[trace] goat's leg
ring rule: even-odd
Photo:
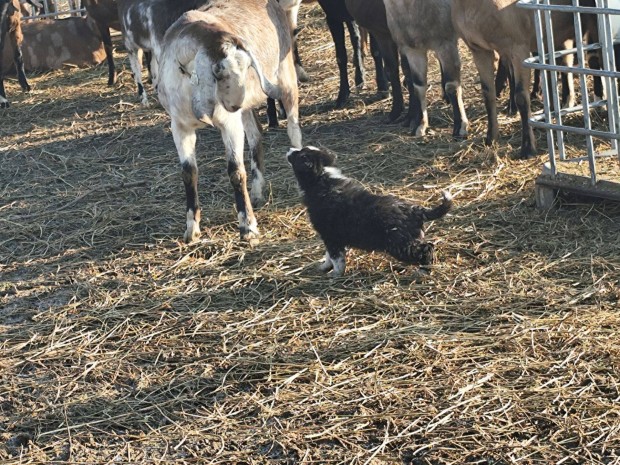
[[[372,57],[374,62],[375,68],[377,89],[379,93],[387,93],[389,90],[388,86],[388,82],[386,74],[384,67],[384,62],[383,55],[380,48],[377,40],[374,35],[370,34],[370,49]]]
[[[287,132],[291,146],[294,148],[302,148],[302,135],[300,127],[299,118],[298,89],[296,84],[294,72],[287,69],[281,69],[282,75],[280,82],[282,93],[282,99],[281,101],[286,113],[287,121]],[[290,83],[293,85],[287,85],[284,83]]]
[[[259,243],[259,231],[247,188],[247,176],[244,164],[243,156],[244,146],[244,125],[242,112],[229,113],[223,110],[214,121],[220,130],[226,149],[228,164],[228,173],[230,181],[234,191],[235,203],[238,214],[239,228],[241,240],[247,241],[252,245]]]
[[[561,73],[562,91],[562,108],[569,108],[575,106],[576,102],[575,89],[573,73]],[[575,58],[574,54],[564,55],[564,64],[568,67],[573,67]],[[565,50],[573,47],[572,39],[564,43]]]
[[[411,73],[412,87],[409,98],[409,113],[408,117],[411,121],[410,125],[412,132],[415,136],[424,136],[428,127],[428,118],[426,94],[427,86],[427,51],[421,49],[407,48],[401,51],[406,55]]]
[[[185,188],[186,196],[186,230],[184,234],[184,239],[186,243],[190,243],[199,238],[201,234],[200,230],[201,210],[199,205],[198,192],[197,188],[198,184],[198,170],[195,155],[196,134],[194,129],[185,126],[173,118],[171,126],[173,137],[177,150],[182,169],[182,176]]]
[[[499,131],[497,113],[496,92],[494,74],[494,61],[495,59],[493,51],[472,47],[472,54],[476,67],[478,71],[481,83],[481,88],[487,113],[488,126],[485,144],[490,145],[498,140],[499,136]]]
[[[336,102],[335,107],[337,109],[343,108],[350,94],[350,90],[347,71],[347,53],[345,45],[344,27],[342,21],[327,17],[327,23],[335,45],[336,58],[339,70],[340,83],[339,92]]]
[[[353,61],[355,72],[355,83],[357,88],[363,88],[365,81],[365,71],[363,63],[362,48],[362,42],[359,27],[355,21],[351,20],[346,22],[353,50]]]
[[[525,49],[521,50],[517,50],[515,54],[512,58],[512,66],[514,71],[515,81],[515,98],[521,119],[522,125],[522,140],[519,158],[528,158],[536,155],[536,143],[532,127],[529,122],[531,115],[530,101],[528,88],[530,82],[531,74],[529,69],[521,64],[529,55],[529,50]]]
[[[445,84],[444,91],[453,108],[453,116],[454,120],[453,131],[453,137],[459,138],[463,138],[467,136],[469,123],[466,114],[464,104],[462,98],[462,88],[460,82],[461,63],[456,41],[453,43],[447,43],[442,47],[436,51],[438,57],[441,64],[441,68],[444,76]]]
[[[31,88],[26,78],[24,66],[22,49],[23,35],[21,27],[18,22],[14,30],[9,30],[9,35],[14,51],[14,60],[18,81],[23,91],[28,92],[32,89]]]
[[[267,100],[267,112],[266,110],[268,121],[268,126],[271,128],[278,128],[278,116],[277,112],[276,103],[274,99],[268,97]]]
[[[116,80],[116,72],[114,63],[112,42],[109,28],[107,24],[101,22],[97,22],[97,26],[101,36],[104,47],[108,69],[108,85],[111,86],[115,84]]]
[[[497,69],[495,78],[496,96],[498,99],[505,88],[509,78],[509,65],[506,60],[500,56],[497,63]]]
[[[255,113],[253,110],[243,110],[242,119],[244,131],[248,142],[250,163],[252,180],[250,195],[252,206],[256,208],[264,203],[263,188],[264,190],[264,155],[262,143],[262,129]]]
[[[392,123],[396,121],[404,110],[404,102],[400,78],[399,65],[399,55],[397,46],[390,37],[382,37],[377,40],[377,45],[382,55],[385,66],[385,71],[388,79],[391,85],[392,95],[392,108],[388,117],[388,122]]]
[[[0,26],[0,108],[9,108],[10,104],[6,97],[6,93],[4,85],[4,75],[3,71],[4,67],[3,53],[1,53],[4,49],[6,33],[7,33],[7,21],[1,21]],[[0,11],[0,14],[5,14],[5,11]],[[8,7],[8,4],[5,6]]]
[[[128,51],[129,58],[132,71],[137,88],[139,98],[143,107],[149,107],[148,97],[143,85],[142,76],[142,63],[143,53],[142,49],[133,44],[126,41],[126,47]]]
[[[508,82],[509,94],[508,102],[505,110],[507,114],[514,115],[517,110],[515,99],[515,86],[514,75],[511,68],[510,60],[505,57],[499,57],[499,59],[495,81],[496,89],[496,97],[499,98]],[[534,83],[534,88],[536,88],[536,80]],[[535,79],[539,75],[535,74]]]

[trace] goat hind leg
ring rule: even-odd
[[[493,51],[472,47],[472,55],[480,77],[482,93],[486,108],[488,125],[485,143],[487,146],[498,140],[499,136],[499,130],[497,114],[496,91],[495,85],[494,68],[495,55]]]
[[[444,91],[453,108],[453,116],[454,120],[453,133],[453,137],[458,138],[463,138],[467,136],[469,123],[466,115],[462,97],[462,88],[460,82],[460,73],[461,63],[458,50],[456,43],[448,43],[437,52],[445,82]]]
[[[28,92],[32,89],[31,88],[27,80],[25,73],[23,58],[22,48],[23,36],[21,28],[21,25],[18,25],[15,30],[9,31],[9,35],[11,40],[14,51],[14,61],[17,73],[18,81],[23,91]]]
[[[357,88],[362,88],[365,83],[365,72],[362,55],[362,42],[359,27],[355,21],[345,21],[349,32],[350,38],[353,50],[353,61],[355,72],[355,83]]]
[[[256,208],[264,204],[264,198],[263,194],[264,184],[264,153],[262,143],[262,129],[257,119],[256,113],[252,110],[244,110],[242,115],[243,127],[248,143],[252,181],[251,183],[250,198],[252,206]]]
[[[252,246],[259,242],[259,231],[247,188],[247,176],[243,160],[244,142],[244,119],[254,118],[253,114],[244,117],[244,112],[238,111],[234,113],[223,111],[215,122],[220,130],[226,149],[228,164],[228,175],[233,188],[239,223],[239,228],[241,240],[248,241]],[[248,135],[252,140],[255,135]]]
[[[200,229],[201,211],[199,203],[197,187],[198,183],[198,172],[195,154],[196,134],[194,129],[185,126],[179,122],[173,119],[171,126],[173,138],[175,143],[182,168],[182,176],[186,193],[186,230],[184,234],[184,242],[190,243],[198,239],[201,234]]]
[[[281,84],[287,82],[291,85],[282,88],[282,104],[285,110],[287,118],[287,132],[290,142],[292,148],[302,148],[302,135],[300,127],[299,118],[298,91],[294,75],[289,74],[281,78]]]
[[[412,87],[409,98],[409,110],[408,119],[410,119],[412,134],[416,136],[424,136],[428,127],[428,118],[426,94],[427,86],[427,51],[422,49],[407,48],[403,51],[407,58],[411,75]]]
[[[340,82],[338,95],[335,106],[336,109],[340,109],[344,107],[350,95],[350,88],[348,80],[347,65],[348,58],[345,43],[344,24],[339,20],[335,20],[332,18],[328,18],[327,23],[335,46],[336,58],[339,71]]]
[[[138,98],[140,99],[142,106],[147,107],[149,106],[148,97],[143,85],[142,76],[142,57],[143,53],[141,48],[133,48],[128,44],[126,44],[128,51],[131,68],[134,76],[134,80],[136,84],[138,92]]]

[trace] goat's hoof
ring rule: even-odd
[[[30,92],[32,90],[30,85],[28,84],[26,84],[26,85],[22,87],[22,91],[25,92]]]
[[[349,94],[348,92],[346,95],[339,95],[335,104],[335,109],[340,109],[344,108],[348,100]]]
[[[467,139],[468,133],[468,126],[469,126],[468,122],[462,122],[460,126],[461,127],[455,127],[453,133],[453,137],[458,140],[462,140]]]
[[[187,230],[184,235],[184,242],[188,244],[190,244],[196,241],[200,238],[201,234],[202,233],[198,230]]]
[[[426,135],[427,128],[428,127],[424,125],[419,125],[417,128],[413,129],[412,130],[411,134],[415,137],[422,137]]]
[[[304,68],[299,65],[296,65],[296,70],[298,82],[305,83],[310,81],[309,75],[307,73]]]
[[[537,152],[535,148],[530,148],[532,149],[522,149],[519,154],[519,159],[525,160],[533,158],[537,156]]]
[[[248,231],[249,232],[241,233],[241,240],[248,243],[250,247],[254,247],[258,245],[260,242],[260,236],[258,232]]]
[[[277,120],[275,121],[268,121],[268,127],[271,128],[278,128],[279,126],[279,124]]]
[[[265,205],[265,200],[261,193],[260,197],[259,195],[253,196],[250,192],[250,198],[251,204],[254,209],[257,209]]]
[[[393,108],[389,114],[388,115],[387,122],[388,124],[392,124],[397,123],[402,113],[403,109],[401,108]]]
[[[4,102],[0,102],[0,108],[5,109],[5,108],[9,108],[10,106],[10,102],[8,101],[2,101]]]

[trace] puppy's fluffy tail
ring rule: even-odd
[[[443,199],[442,203],[438,206],[432,209],[424,209],[423,216],[425,221],[438,219],[444,216],[449,212],[453,205],[453,196],[447,191],[442,191]]]

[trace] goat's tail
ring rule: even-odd
[[[442,191],[443,199],[442,203],[438,206],[434,208],[430,209],[425,208],[423,212],[423,217],[425,221],[438,219],[444,216],[449,212],[452,207],[453,203],[453,196],[447,191]]]
[[[261,87],[266,95],[271,98],[275,100],[280,100],[282,97],[282,92],[279,86],[269,81],[264,74],[261,67],[260,63],[253,53],[248,49],[246,49],[251,61],[251,65],[255,70],[258,76]]]

